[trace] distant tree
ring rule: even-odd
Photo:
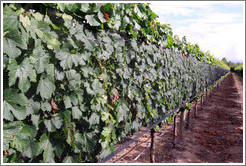
[[[224,57],[222,60],[224,63],[228,65],[227,59]]]

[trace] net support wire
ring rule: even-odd
[[[134,163],[144,152],[145,150],[146,152],[146,150],[151,144],[151,142],[149,142],[146,147],[145,147],[143,151],[142,150],[141,152],[134,160],[133,159],[131,163]],[[163,132],[162,131],[162,135],[161,133],[157,138],[154,139],[155,142],[157,140],[162,136],[170,129],[174,126],[170,126]]]

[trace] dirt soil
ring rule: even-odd
[[[155,138],[165,131],[166,131],[164,135],[159,137],[155,142],[155,163],[243,163],[243,80],[233,73],[230,73],[221,83],[218,90],[213,90],[212,94],[208,96],[208,100],[206,102],[206,96],[203,100],[203,104],[201,106],[201,101],[198,101],[197,106],[197,116],[194,115],[195,104],[193,103],[189,118],[189,127],[184,130],[183,138],[180,137],[177,127],[176,128],[174,145],[173,147],[174,130],[173,123],[169,126],[167,125],[162,127],[162,130],[155,133]],[[108,161],[108,163],[150,163],[150,148],[148,147],[135,162],[134,160],[145,148],[150,141],[150,132],[148,132],[127,148]],[[179,116],[176,117],[176,126],[179,126]],[[129,140],[135,137],[140,131],[128,139]],[[187,113],[186,118],[187,120],[188,114]],[[120,144],[116,146],[121,146]]]

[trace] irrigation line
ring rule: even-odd
[[[142,152],[130,163],[133,163],[144,153],[146,149],[150,146],[151,142],[149,142]],[[173,127],[174,126],[169,126],[164,132],[155,139],[155,142],[157,140],[166,133],[169,129]]]
[[[185,104],[190,102],[194,100],[198,95],[199,94],[203,92],[208,88],[217,82],[219,79],[217,80],[213,83],[209,85],[209,86],[202,90],[190,99],[184,102],[178,107],[174,109],[166,115],[147,128],[140,133],[140,134],[136,136],[132,139],[124,144],[120,147],[118,148],[113,152],[100,161],[98,162],[100,163],[104,163],[108,161],[110,159],[116,155],[124,149],[128,147],[128,146],[134,142],[146,133],[152,129],[157,125],[170,116],[175,113],[179,111],[179,109],[183,107]]]
[[[147,138],[146,140],[142,141],[133,147],[128,151],[117,159],[111,162],[114,163],[120,159],[124,157],[130,152],[140,145],[148,141],[151,137]]]

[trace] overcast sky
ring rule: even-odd
[[[205,52],[209,50],[216,58],[221,60],[224,56],[229,61],[238,62],[242,62],[245,57],[245,22],[244,13],[245,11],[244,6],[245,2],[241,2],[237,1],[233,2],[223,1],[219,2],[199,1],[159,1],[154,2],[150,2],[150,7],[159,17],[157,20],[162,23],[166,23],[171,24],[174,34],[176,34],[181,38],[186,35],[187,40],[193,44],[198,43],[201,49]]]

